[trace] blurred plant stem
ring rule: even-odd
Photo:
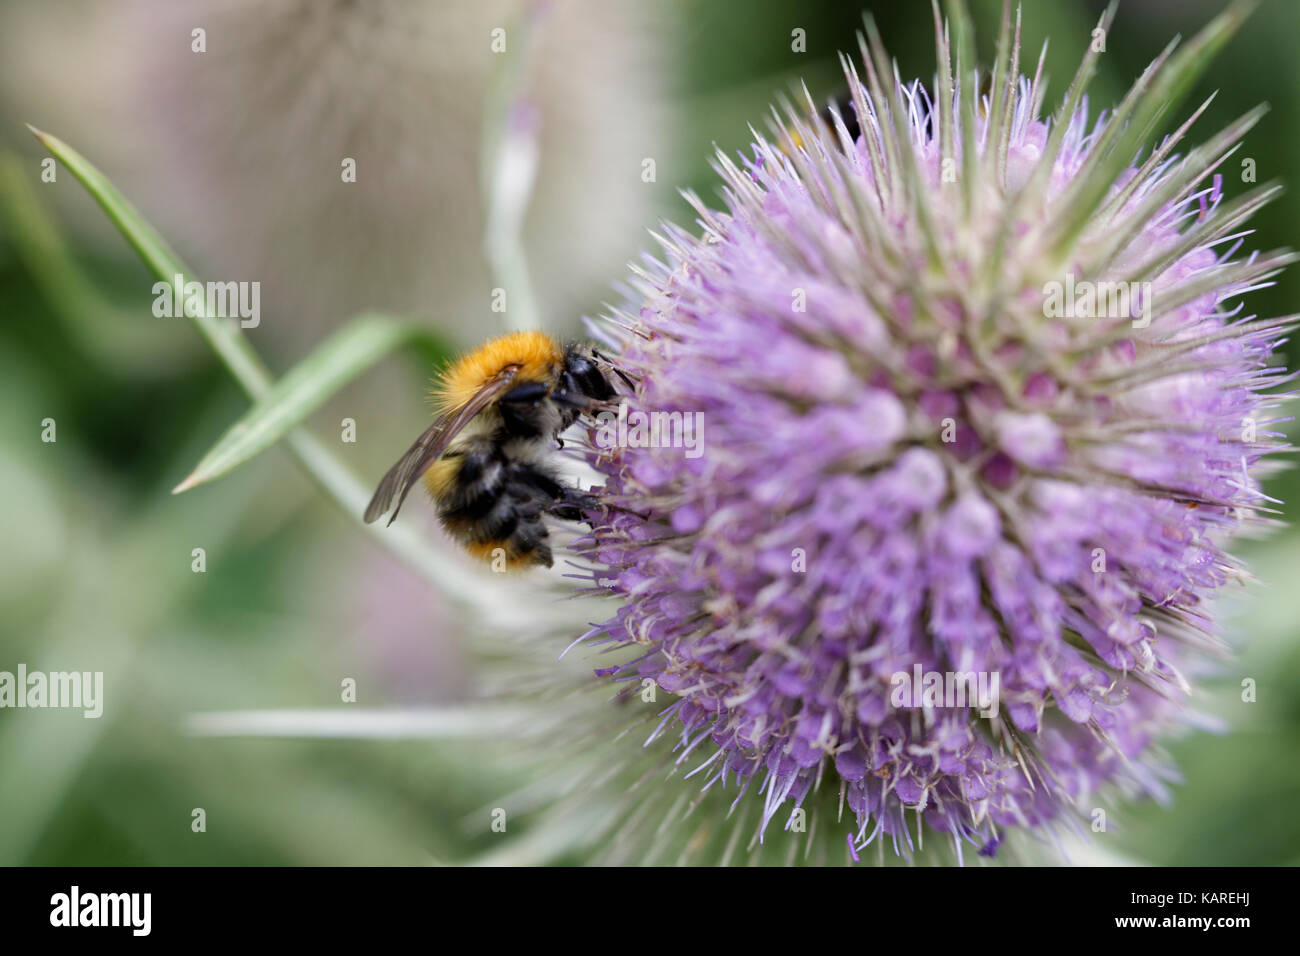
[[[504,319],[507,330],[525,330],[543,327],[523,242],[523,227],[536,178],[539,156],[540,108],[526,92],[536,35],[545,14],[542,4],[532,3],[494,43],[515,45],[512,52],[507,45],[497,54],[502,62],[491,87],[485,121],[482,151],[485,212],[484,249],[496,286],[505,292]]]
[[[521,709],[478,705],[461,705],[453,708],[385,709],[327,708],[308,710],[287,709],[201,712],[188,715],[185,727],[187,734],[203,737],[234,737],[408,739],[467,737],[490,737],[516,731],[528,714]]]

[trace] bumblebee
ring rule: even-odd
[[[844,90],[833,101],[816,114],[817,123],[827,134],[835,135],[835,118],[837,114],[845,126],[851,140],[856,141],[862,133],[850,91]],[[796,129],[790,129],[789,134],[789,149],[797,149],[805,146],[802,134]]]
[[[513,333],[491,340],[452,364],[434,384],[437,418],[384,476],[363,515],[368,524],[392,509],[388,524],[393,523],[410,489],[422,478],[444,529],[472,555],[486,561],[504,556],[507,568],[553,565],[545,516],[581,521],[586,510],[599,506],[599,499],[563,484],[547,460],[561,433],[580,417],[616,395],[605,370],[612,367],[592,348],[576,344],[564,346],[539,330]]]

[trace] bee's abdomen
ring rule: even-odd
[[[442,525],[473,554],[491,561],[499,547],[510,566],[537,564],[550,567],[552,558],[542,513],[560,492],[560,486],[542,467],[533,462],[511,459],[503,455],[499,446],[484,443],[447,456],[438,464],[445,472],[430,482]]]

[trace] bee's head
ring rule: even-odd
[[[607,377],[605,363],[601,362],[590,350],[581,346],[573,345],[566,350],[560,378],[560,386],[562,391],[599,401],[605,401],[613,397],[615,393]]]

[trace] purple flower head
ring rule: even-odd
[[[616,314],[605,337],[632,378],[625,414],[663,425],[620,443],[592,442],[608,507],[580,546],[621,606],[590,638],[635,651],[610,678],[671,693],[656,734],[676,736],[679,765],[699,783],[760,802],[758,833],[819,791],[837,794],[852,852],[883,835],[905,851],[923,826],[991,856],[1009,828],[1049,827],[1088,813],[1106,787],[1159,796],[1172,771],[1157,760],[1154,742],[1186,722],[1189,668],[1220,645],[1208,598],[1239,574],[1223,543],[1262,506],[1256,465],[1278,446],[1268,390],[1285,376],[1270,359],[1287,323],[1242,316],[1241,296],[1290,260],[1285,252],[1236,258],[1243,220],[1274,193],[1267,188],[1227,197],[1215,170],[1259,114],[1251,114],[1191,153],[1174,153],[1187,125],[1144,150],[1159,113],[1236,23],[1235,12],[1213,23],[1183,51],[1166,52],[1114,111],[1091,122],[1082,92],[1096,59],[1091,52],[1055,117],[1041,117],[1042,81],[1019,76],[1019,24],[1005,26],[987,96],[969,73],[954,70],[947,26],[939,28],[937,90],[900,82],[874,35],[864,46],[864,73],[846,62],[853,118],[787,114],[739,163],[719,153],[725,212],[694,199],[699,232],[670,226],[659,235],[665,256],[638,269],[638,303]],[[695,449],[668,439],[695,421]]]

